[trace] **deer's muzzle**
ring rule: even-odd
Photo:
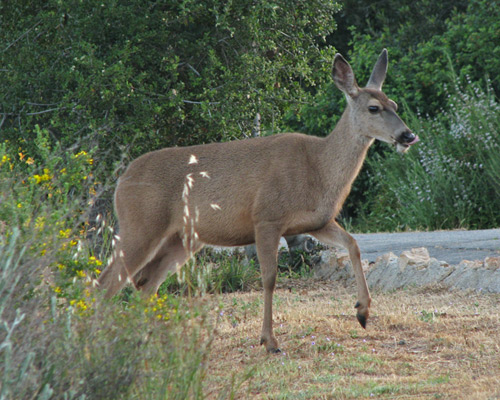
[[[420,140],[419,137],[409,130],[405,130],[399,137],[397,140],[396,145],[396,150],[401,153],[403,153],[407,151],[411,145],[415,144],[416,143]]]

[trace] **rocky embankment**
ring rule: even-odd
[[[372,288],[383,290],[391,290],[414,286],[424,286],[437,285],[460,289],[469,289],[493,293],[500,293],[500,256],[487,257],[483,260],[469,261],[462,261],[457,265],[451,265],[430,256],[428,251],[424,246],[407,251],[403,251],[399,257],[390,252],[378,257],[374,263],[363,259],[363,266],[368,284]],[[354,281],[353,269],[347,253],[339,250],[323,250],[320,255],[319,261],[314,266],[314,274],[317,278],[349,282]]]

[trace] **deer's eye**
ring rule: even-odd
[[[379,111],[379,107],[377,106],[369,106],[368,108],[370,113],[374,114],[378,112]]]

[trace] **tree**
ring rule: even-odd
[[[49,130],[51,139],[66,147],[84,139],[89,146],[99,146],[102,162],[119,159],[124,146],[134,156],[159,147],[228,140],[249,135],[257,111],[262,117],[262,128],[265,133],[279,130],[283,115],[298,108],[301,103],[310,101],[312,91],[328,79],[335,48],[325,43],[325,38],[335,30],[334,14],[340,9],[334,0],[222,1],[213,0],[105,1],[59,1],[35,2],[27,1],[3,2],[0,6],[1,23],[0,42],[5,44],[1,50],[0,111],[2,115],[2,136],[37,154],[32,144],[36,126]]]

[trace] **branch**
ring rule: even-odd
[[[26,104],[34,106],[54,106],[59,104],[61,103],[38,103],[28,102],[27,100]]]
[[[37,112],[27,113],[25,114],[29,116],[42,114],[58,110],[63,109],[66,107],[59,108],[59,107],[57,108],[53,108]]]
[[[29,29],[16,39],[7,46],[3,51],[4,52],[5,52],[11,47],[25,36],[35,28],[42,23],[39,20],[34,26]]]
[[[199,77],[201,77],[201,75],[191,64],[187,63],[185,64]]]
[[[185,103],[192,104],[210,104],[208,105],[220,104],[220,102],[208,102],[208,103],[197,101],[185,100],[181,100]]]

